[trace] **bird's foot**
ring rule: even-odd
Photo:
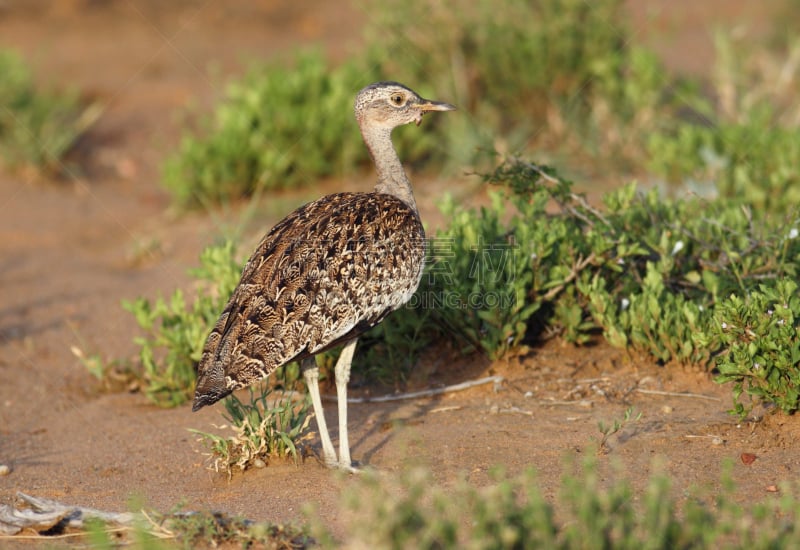
[[[358,474],[364,471],[357,463],[343,462],[335,459],[333,460],[325,460],[325,464],[328,468],[341,471],[352,474]]]

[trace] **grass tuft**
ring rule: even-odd
[[[299,404],[284,394],[273,396],[273,391],[263,383],[259,391],[249,388],[249,402],[244,402],[234,395],[229,396],[224,402],[226,412],[223,416],[235,434],[226,438],[218,435],[195,430],[190,430],[198,434],[211,451],[213,470],[226,472],[230,478],[235,467],[243,471],[255,465],[260,461],[266,464],[272,457],[285,458],[291,456],[296,462],[298,458],[298,445],[302,440],[310,422],[308,395],[303,395]]]
[[[13,170],[30,170],[58,174],[64,170],[65,157],[99,116],[100,108],[96,105],[83,105],[76,92],[45,90],[35,84],[30,70],[18,54],[10,50],[0,50],[0,163]]]
[[[133,339],[140,348],[138,360],[141,366],[142,388],[149,399],[158,405],[168,407],[183,404],[192,398],[196,377],[195,370],[208,334],[238,282],[243,264],[235,259],[235,247],[229,242],[222,245],[209,247],[202,252],[200,259],[201,266],[192,272],[200,284],[194,301],[188,305],[181,289],[176,290],[168,301],[160,297],[153,302],[140,296],[135,301],[123,301],[123,307],[135,316],[137,323],[147,334]]]
[[[733,549],[790,547],[800,543],[797,499],[786,487],[783,498],[770,498],[744,506],[736,503],[730,481],[723,479],[723,489],[711,500],[696,491],[689,497],[675,499],[667,474],[654,474],[642,493],[635,493],[625,478],[609,483],[601,482],[596,461],[588,460],[578,472],[563,477],[556,503],[544,498],[532,470],[511,478],[497,469],[489,486],[478,489],[463,480],[449,487],[437,483],[426,469],[414,469],[403,473],[399,479],[365,474],[343,496],[343,539],[337,540],[317,522],[312,531],[325,547],[392,548],[456,548],[474,549],[497,548],[550,548],[558,550],[580,549],[637,548],[667,549],[676,548],[710,549],[722,546]]]

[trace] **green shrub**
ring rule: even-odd
[[[431,239],[423,281],[409,304],[362,337],[353,372],[389,383],[402,380],[426,345],[445,339],[459,343],[464,351],[480,351],[493,359],[555,333],[579,345],[600,332],[611,345],[640,352],[662,362],[707,365],[714,356],[726,357],[735,342],[714,332],[713,325],[729,295],[745,296],[779,280],[797,277],[800,270],[800,211],[758,219],[737,200],[664,199],[654,190],[641,194],[633,184],[605,194],[603,210],[594,208],[552,169],[516,158],[505,161],[484,178],[504,190],[492,194],[489,206],[470,210],[445,201],[442,211],[451,222]],[[207,334],[239,278],[239,267],[230,246],[206,251],[198,276],[215,284],[216,291],[201,291],[190,308],[179,290],[169,303],[159,298],[154,306],[142,299],[127,305],[150,335],[138,340],[147,394],[157,401],[175,405],[191,397],[195,367]],[[783,378],[769,378],[763,384],[746,386],[752,395],[780,403],[783,410],[794,411],[799,405],[784,385],[795,378],[796,362],[775,363]],[[297,364],[272,375],[279,385],[289,388],[300,379]],[[776,349],[791,349],[797,342],[781,331],[772,336]],[[323,372],[331,370],[335,349],[322,357]],[[730,368],[720,380],[733,380]]]
[[[589,285],[579,284],[580,292],[590,299],[589,310],[598,326],[602,328],[604,337],[615,347],[632,349],[646,353],[663,362],[673,360],[686,364],[704,364],[708,362],[712,349],[695,344],[694,336],[698,331],[707,328],[709,311],[683,295],[667,289],[663,276],[652,263],[648,263],[646,273],[640,290],[618,300],[608,289],[612,286],[606,279],[596,276]]]
[[[651,168],[674,182],[685,182],[707,194],[712,189],[720,197],[750,204],[758,213],[773,213],[785,210],[787,206],[800,202],[800,178],[795,169],[800,161],[800,129],[778,127],[769,107],[764,106],[745,120],[738,122],[720,122],[714,126],[680,125],[672,133],[654,133],[648,143],[652,159]]]
[[[595,462],[588,461],[578,473],[565,475],[558,493],[558,507],[543,497],[531,470],[515,478],[495,469],[490,486],[479,489],[463,481],[450,488],[437,484],[428,471],[418,468],[405,473],[400,480],[366,474],[343,495],[345,525],[340,531],[344,537],[337,541],[328,530],[317,524],[315,536],[325,547],[382,548],[454,548],[477,549],[525,548],[572,549],[661,549],[684,548],[700,549],[724,547],[733,549],[790,547],[800,543],[797,500],[791,493],[781,499],[768,499],[743,506],[736,503],[730,480],[722,479],[723,490],[713,498],[713,504],[703,504],[709,500],[694,490],[688,498],[676,499],[671,491],[668,476],[655,474],[643,492],[635,496],[630,484],[624,478],[603,484]]]
[[[42,90],[35,85],[30,71],[20,56],[10,50],[0,50],[0,128],[0,157],[4,165],[13,169],[32,167],[38,170],[56,172],[62,171],[64,157],[99,116],[99,109],[96,105],[83,106],[76,92]]]
[[[142,369],[142,384],[147,397],[159,406],[177,406],[191,399],[194,389],[196,364],[200,359],[206,338],[239,280],[242,264],[235,259],[235,247],[229,242],[220,246],[210,247],[203,251],[200,258],[201,267],[191,272],[202,283],[191,305],[187,305],[183,292],[178,288],[168,301],[159,296],[153,304],[147,299],[140,297],[133,301],[123,301],[123,307],[134,315],[140,327],[146,332],[146,336],[137,337],[133,340],[140,346],[139,359]]]
[[[734,40],[730,35],[719,32],[715,35],[717,61],[710,79],[716,101],[697,105],[696,116],[690,120],[679,118],[671,119],[647,138],[648,167],[672,182],[685,183],[706,194],[713,191],[723,198],[740,201],[751,206],[757,215],[787,211],[787,206],[800,203],[800,179],[796,170],[800,157],[800,133],[796,123],[800,114],[796,98],[800,77],[800,68],[763,48],[754,48],[751,40]],[[800,55],[800,41],[793,45],[795,56]]]
[[[747,294],[758,290],[761,285],[797,275],[800,268],[800,211],[781,219],[775,216],[758,220],[739,201],[667,200],[654,191],[640,194],[632,184],[604,195],[605,210],[594,209],[551,169],[518,159],[510,159],[486,176],[488,181],[507,188],[505,195],[493,194],[491,206],[469,210],[446,203],[443,211],[452,222],[432,240],[430,264],[409,311],[431,320],[428,331],[466,343],[465,350],[480,350],[494,359],[540,336],[560,332],[567,340],[582,344],[597,330],[614,346],[636,350],[662,362],[707,365],[715,354],[728,353],[733,342],[713,332],[714,320],[730,293]],[[799,406],[784,385],[797,377],[798,365],[790,358],[776,365],[784,380],[770,379],[753,395],[782,404],[788,412]],[[795,338],[785,331],[772,335],[775,350],[794,350]],[[549,202],[555,203],[557,212],[547,211]]]
[[[356,91],[379,77],[369,77],[374,71],[352,60],[334,68],[318,51],[299,55],[292,64],[277,63],[255,66],[245,76],[228,84],[225,95],[211,116],[200,117],[197,131],[190,129],[184,135],[178,152],[167,159],[163,167],[163,182],[179,204],[192,207],[248,196],[258,191],[293,187],[307,184],[323,176],[349,174],[369,159],[351,108]],[[421,162],[438,149],[428,130],[409,132],[401,128],[395,132],[394,141],[404,162],[412,164]],[[425,126],[437,123],[431,118]]]
[[[423,350],[435,342],[440,333],[434,323],[432,310],[416,311],[412,304],[403,307],[391,314],[377,326],[360,336],[352,365],[352,374],[361,376],[367,381],[378,381],[386,385],[391,385],[405,381],[409,373],[415,366]],[[325,353],[321,361],[321,369],[329,373],[333,373],[333,356],[338,354],[338,348]]]
[[[430,312],[438,323],[466,344],[468,349],[483,349],[492,357],[498,357],[508,350],[519,345],[526,332],[527,321],[542,304],[529,298],[534,280],[530,264],[519,259],[526,257],[527,251],[520,248],[541,241],[526,235],[536,230],[513,220],[509,223],[527,233],[519,237],[500,221],[505,215],[502,196],[495,194],[492,198],[492,207],[480,209],[480,214],[457,208],[452,201],[443,204],[442,213],[451,220],[447,228],[438,232],[431,242],[433,261],[411,305],[416,303],[424,314]]]
[[[367,156],[352,114],[353,90],[361,87],[361,72],[351,62],[332,70],[319,52],[299,56],[293,67],[273,64],[252,68],[242,79],[229,83],[224,97],[211,116],[200,120],[200,136],[188,132],[184,135],[179,151],[164,164],[164,183],[179,203],[185,206],[195,206],[249,195],[259,190],[292,187],[305,180],[348,171]]]
[[[596,160],[609,157],[631,161],[642,152],[643,133],[653,128],[656,119],[669,117],[675,111],[674,95],[664,93],[664,70],[653,53],[630,45],[621,0],[604,0],[590,4],[577,0],[510,1],[499,7],[489,0],[470,3],[392,0],[388,2],[369,2],[365,46],[344,64],[334,67],[318,53],[304,53],[288,64],[273,63],[257,67],[230,85],[214,112],[186,131],[178,151],[164,163],[162,180],[177,202],[185,206],[196,206],[248,196],[258,190],[292,187],[322,176],[348,174],[368,159],[351,114],[354,91],[375,80],[397,80],[407,83],[424,96],[456,103],[462,114],[445,122],[435,117],[425,121],[426,131],[398,129],[394,137],[400,156],[406,164],[418,165],[430,161],[455,167],[486,161],[486,151],[537,148],[581,150]],[[545,120],[548,131],[540,131]]]
[[[744,296],[731,295],[715,308],[713,321],[710,325],[710,337],[721,342],[724,352],[716,358],[719,382],[732,382],[734,386],[734,413],[743,416],[749,411],[751,405],[740,402],[739,398],[745,390],[752,399],[773,403],[785,412],[792,413],[800,409],[800,299],[796,279],[781,279],[764,285]]]

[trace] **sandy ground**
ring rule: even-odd
[[[331,2],[173,2],[167,10],[157,1],[5,2],[0,5],[0,47],[16,47],[32,62],[41,81],[74,86],[105,105],[104,114],[79,151],[83,165],[60,182],[40,182],[23,175],[0,175],[0,463],[11,466],[11,474],[0,477],[0,501],[10,503],[18,491],[80,505],[122,512],[133,495],[164,512],[184,500],[188,509],[214,509],[258,520],[303,522],[303,504],[315,502],[324,521],[340,534],[338,495],[351,479],[335,475],[310,457],[298,466],[280,463],[228,479],[205,469],[204,449],[187,429],[208,429],[221,422],[221,406],[192,414],[187,406],[167,411],[150,406],[140,393],[98,394],[84,367],[69,351],[73,344],[106,357],[132,356],[135,320],[120,308],[120,299],[165,294],[190,283],[185,269],[195,265],[198,253],[225,229],[240,224],[240,207],[212,214],[172,215],[158,181],[158,164],[178,141],[181,109],[191,101],[202,107],[220,95],[220,81],[208,76],[212,64],[222,76],[239,73],[248,59],[278,58],[298,46],[319,44],[335,59],[355,49],[365,13]],[[449,484],[463,475],[476,484],[488,483],[488,468],[502,463],[512,474],[534,465],[547,495],[554,496],[566,457],[589,454],[599,436],[597,421],[613,422],[630,406],[643,413],[639,421],[610,440],[603,464],[616,457],[637,488],[644,484],[655,460],[660,461],[675,482],[676,495],[691,485],[717,486],[722,462],[730,459],[742,502],[774,497],[766,487],[795,477],[800,461],[796,442],[800,425],[795,417],[775,416],[759,423],[741,423],[727,414],[731,394],[703,373],[661,367],[604,346],[577,348],[552,342],[521,357],[493,364],[478,358],[460,358],[446,348],[429,353],[413,386],[427,388],[498,373],[506,378],[499,388],[488,386],[430,399],[350,406],[353,458],[390,474],[419,463],[430,466],[437,480]],[[745,21],[756,30],[765,28],[768,10],[749,2],[631,2],[638,39],[656,47],[672,67],[701,73],[713,57],[708,32],[715,25]],[[353,182],[326,181],[301,192],[270,197],[244,231],[254,239],[298,203],[338,188],[365,189],[371,184],[366,176]],[[434,199],[448,184],[434,181],[418,192],[424,216],[435,219]],[[639,391],[689,392],[706,398],[658,395]],[[759,457],[748,466],[739,459],[743,451]]]

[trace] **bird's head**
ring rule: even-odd
[[[413,122],[419,125],[425,113],[433,111],[451,111],[456,109],[452,104],[424,99],[412,90],[405,86],[396,82],[378,82],[365,87],[357,94],[354,106],[356,117],[360,125],[367,123],[372,126],[391,128]]]

